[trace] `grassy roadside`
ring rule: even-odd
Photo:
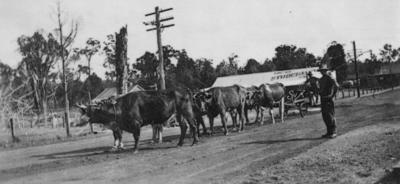
[[[17,135],[18,141],[14,143],[11,138],[7,132],[2,134],[0,144],[0,150],[21,148],[35,146],[45,145],[71,141],[80,140],[88,138],[92,138],[99,137],[106,135],[108,133],[105,131],[103,131],[99,128],[95,128],[96,134],[91,134],[88,127],[71,127],[70,132],[71,130],[71,137],[66,137],[65,129],[61,128],[34,128],[24,129],[19,130]]]

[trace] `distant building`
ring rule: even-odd
[[[398,63],[393,63],[395,64],[383,65],[380,69],[376,74],[377,75],[395,74],[400,74],[400,64]]]
[[[400,64],[398,63],[394,63],[390,64],[386,64],[375,70],[374,74],[360,74],[359,77],[360,87],[365,88],[386,88],[395,86],[399,85],[400,77]],[[348,80],[356,82],[356,78],[355,74],[349,74],[347,77]]]
[[[92,98],[92,103],[98,102],[102,100],[107,99],[111,97],[116,97],[117,95],[117,89],[116,87],[112,87],[110,88],[106,88],[98,95],[93,99]],[[130,87],[129,86],[128,93],[138,91],[144,91],[144,88],[139,85],[134,85]]]
[[[391,63],[393,64],[385,65],[381,66],[380,70],[374,74],[374,78],[377,80],[381,87],[387,88],[388,87],[398,86],[400,83],[400,64],[398,63]]]
[[[320,78],[321,74],[318,71],[318,67],[313,67],[309,68],[306,68],[287,70],[258,73],[239,75],[235,75],[222,77],[218,77],[212,86],[213,87],[219,87],[230,86],[235,84],[243,86],[243,87],[258,86],[262,84],[282,83],[286,86],[294,86],[303,85],[306,80],[306,76],[308,72],[312,73],[314,77]],[[334,78],[336,78],[336,74],[334,71],[333,74]]]

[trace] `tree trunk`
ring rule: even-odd
[[[64,88],[64,103],[65,107],[64,114],[64,121],[66,128],[66,133],[67,137],[70,137],[69,124],[69,114],[70,116],[69,108],[68,89],[67,83],[66,68],[66,60],[68,56],[65,56],[65,47],[63,31],[63,25],[61,21],[61,11],[60,4],[58,4],[57,10],[58,26],[59,36],[60,40],[61,52],[60,54],[62,62],[62,72],[63,76],[62,81]]]
[[[35,124],[40,123],[40,119],[41,115],[43,111],[41,103],[40,104],[39,90],[37,86],[37,80],[36,82],[35,77],[32,77],[31,80],[31,85],[33,92],[34,106],[36,110],[36,114],[39,119],[36,120],[39,120],[39,122],[36,121]],[[30,75],[34,76],[34,74],[32,74]]]
[[[45,127],[48,123],[47,114],[48,116],[48,111],[46,98],[42,98],[42,118],[44,122]]]
[[[90,78],[91,74],[90,62],[91,58],[88,58],[88,73],[89,71],[88,78],[88,96],[89,104],[91,104],[91,99],[92,101],[91,96],[91,92],[90,94],[91,86],[91,82]],[[92,123],[89,123],[90,131],[92,134],[93,132],[93,127]]]
[[[67,137],[70,137],[69,124],[69,106],[68,93],[67,82],[67,78],[65,72],[65,59],[62,55],[63,61],[62,60],[63,70],[63,77],[64,95],[65,108],[64,115],[64,122],[65,124]]]
[[[70,116],[69,108],[68,89],[66,71],[66,59],[64,55],[64,52],[65,48],[63,47],[61,47],[61,52],[62,66],[62,70],[63,76],[62,81],[64,89],[64,103],[65,107],[64,114],[64,121],[66,129],[66,133],[67,137],[70,137],[69,122],[69,114]],[[60,44],[63,45],[63,39],[61,25],[59,30],[60,32]]]
[[[33,93],[34,101],[34,105],[35,109],[39,110],[36,112],[39,112],[40,111],[39,98],[37,86],[36,84],[38,83],[35,81],[36,80],[32,78],[31,81],[32,81],[31,84],[32,90],[34,91]]]
[[[117,85],[117,94],[122,94],[127,93],[128,88],[127,83],[128,64],[127,63],[127,26],[121,28],[119,33],[116,33],[116,65]]]

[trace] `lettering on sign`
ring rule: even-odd
[[[271,77],[271,81],[287,79],[294,78],[306,78],[307,73],[311,71],[304,71],[294,72],[292,73],[291,71],[287,71],[285,72],[276,72],[275,71],[274,76]]]

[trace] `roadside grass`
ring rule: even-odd
[[[88,126],[82,127],[70,127],[70,132],[71,136],[67,138],[65,128],[61,127],[53,128],[45,127],[23,128],[15,128],[15,136],[17,137],[17,141],[13,141],[11,137],[10,131],[7,129],[0,131],[0,149],[19,148],[33,146],[43,145],[76,140],[86,138],[91,138],[99,136],[102,136],[106,133],[99,127],[94,125],[94,130],[97,134],[91,134]]]

